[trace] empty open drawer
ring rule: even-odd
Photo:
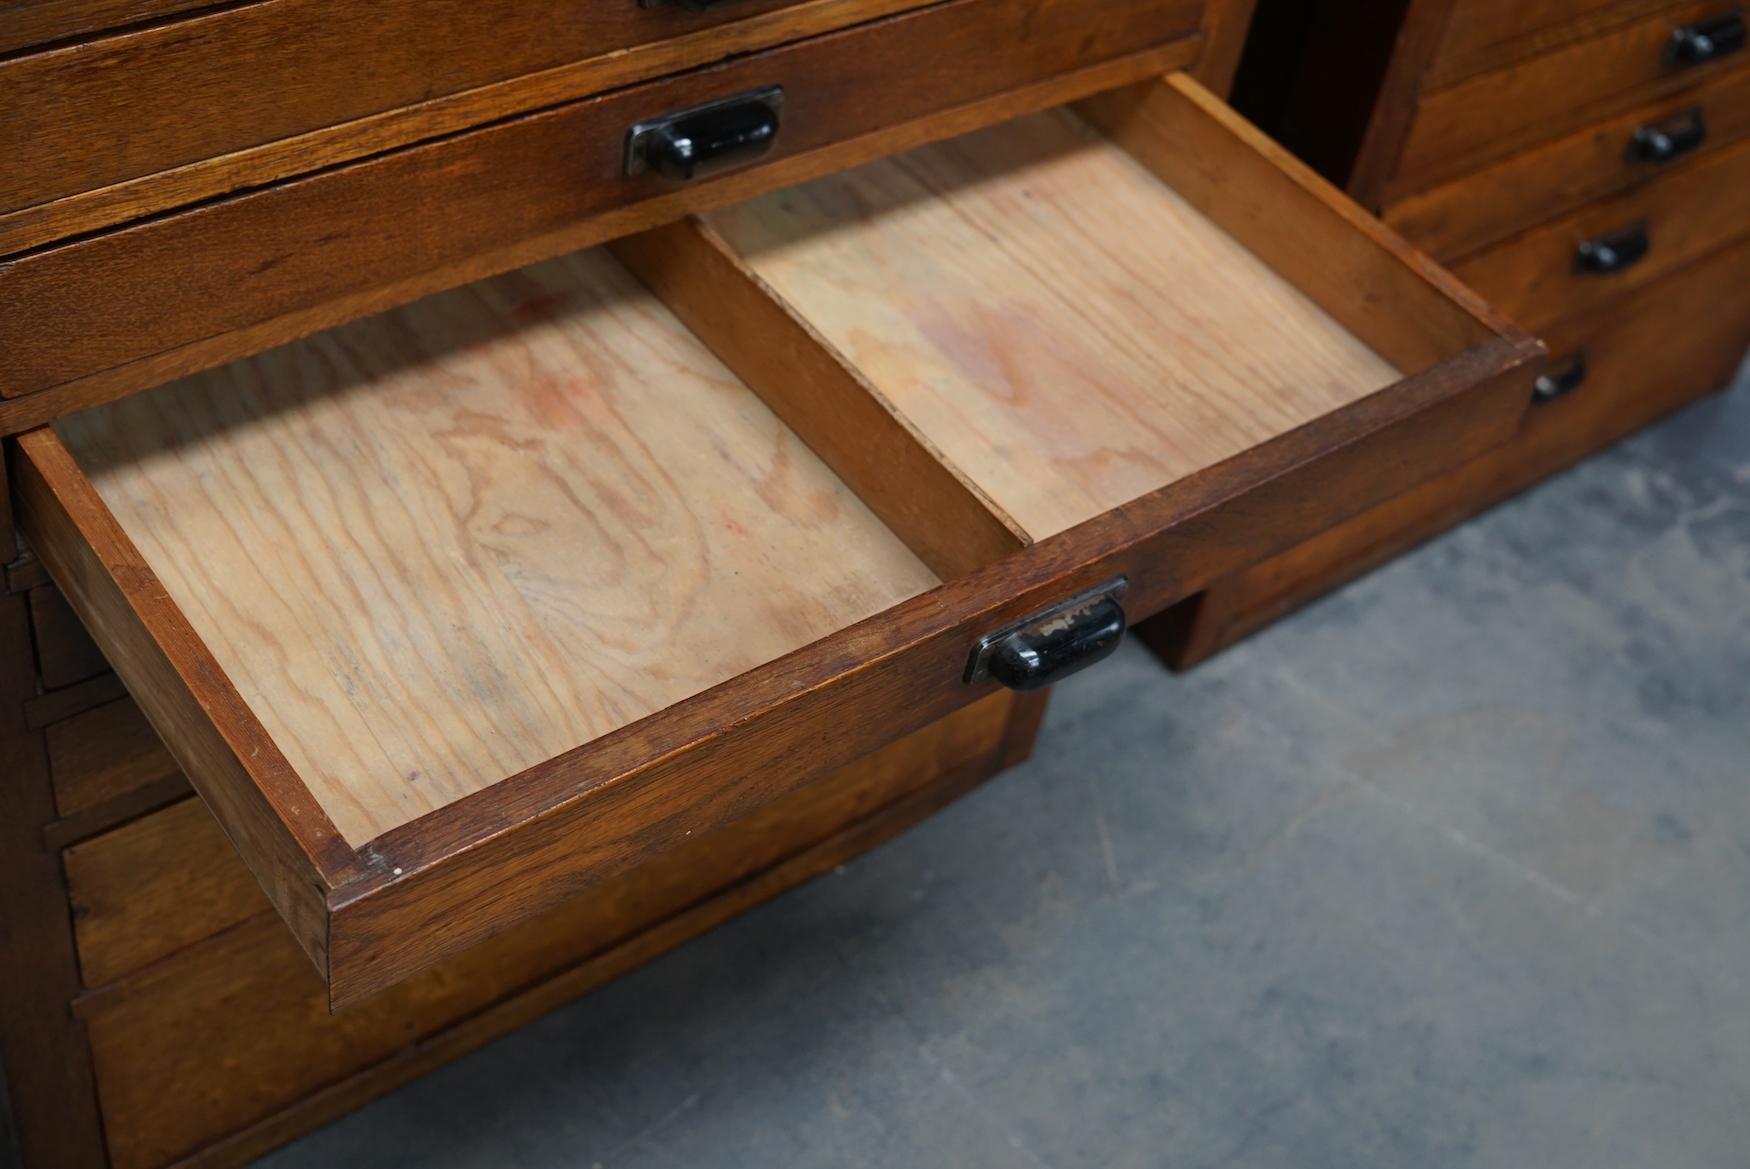
[[[1538,349],[1190,83],[1178,78],[1107,98],[1089,112],[1111,139],[1058,111],[649,234],[467,288],[57,423],[21,438],[20,516],[33,544],[342,1002],[362,996],[977,698],[998,684],[1041,685],[1109,651],[1129,615],[1141,618],[1504,439],[1523,411]]]

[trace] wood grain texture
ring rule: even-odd
[[[1585,204],[1683,172],[1750,135],[1750,66],[1721,74],[1708,83],[1601,122],[1548,145],[1523,151],[1477,172],[1411,196],[1385,208],[1384,220],[1413,243],[1448,263]],[[1697,151],[1660,166],[1630,159],[1628,149],[1636,129],[1699,110],[1706,128],[1706,140]]]
[[[1583,348],[1589,370],[1584,383],[1566,396],[1532,411],[1521,433],[1500,448],[1390,500],[1299,545],[1211,585],[1198,604],[1156,630],[1151,639],[1175,669],[1189,668],[1324,594],[1729,381],[1750,347],[1750,301],[1740,294],[1750,283],[1750,243],[1742,243],[1632,293],[1600,311],[1554,325],[1546,335],[1560,358]]]
[[[1476,295],[1190,78],[1174,75],[1161,81],[1103,93],[1076,106],[1137,160],[1393,366],[1408,370],[1430,368],[1464,349],[1501,336],[1524,343],[1530,340]]]
[[[823,339],[805,318],[761,281],[719,236],[694,218],[617,241],[612,251],[731,368],[943,579],[973,570],[1025,545],[1028,537],[891,402]]]
[[[454,293],[59,423],[59,433],[117,519],[341,833],[353,846],[931,588],[937,580],[732,374],[605,253],[584,253]]]
[[[648,9],[635,2],[583,5],[552,0],[425,0],[338,7],[323,0],[258,0],[206,15],[2,62],[0,71],[0,148],[11,160],[0,183],[0,255],[14,251],[619,87],[919,7],[927,0],[749,0],[697,14],[676,3]]]
[[[136,791],[180,776],[180,770],[138,707],[131,699],[118,699],[48,727],[45,733],[58,817],[75,816]]]
[[[1684,0],[1460,0],[1427,68],[1424,89],[1430,91],[1575,41],[1587,39],[1663,10],[1680,7]]]
[[[1397,374],[1286,282],[1114,146],[1063,111],[1021,120],[711,214],[709,222],[771,286],[1035,538],[1048,537],[1395,381]]]
[[[772,84],[786,87],[783,133],[759,168],[730,177],[747,181],[783,161],[1075,70],[1133,55],[1195,34],[1201,0],[953,0],[944,4],[529,115],[0,262],[0,313],[8,322],[8,361],[0,373],[0,396],[14,396],[327,303],[371,293],[482,254],[528,246],[504,267],[514,267],[623,232],[604,220],[588,240],[575,233],[592,219],[649,202],[643,227],[677,217],[713,192],[731,191],[724,180],[679,186],[654,173],[623,175],[625,130],[637,120]],[[426,292],[488,273],[454,270]]]
[[[69,412],[109,401],[430,294],[679,218],[691,211],[732,202],[772,188],[803,181],[891,153],[1184,66],[1195,58],[1198,42],[1193,38],[1047,78],[756,167],[698,186],[688,186],[501,246],[436,250],[456,252],[431,269],[336,296],[319,291],[324,285],[312,285],[305,303],[268,317],[85,374],[73,374],[83,363],[64,353],[62,382],[22,397],[8,398],[6,382],[0,379],[0,435],[43,425]],[[478,217],[463,221],[452,234],[464,239],[480,222]],[[93,267],[79,279],[101,280],[103,273]],[[0,263],[0,301],[5,299],[4,263]]]
[[[1422,95],[1382,202],[1388,203],[1453,178],[1522,149],[1563,136],[1588,124],[1688,88],[1743,65],[1742,56],[1727,56],[1707,65],[1687,66],[1667,62],[1665,53],[1673,27],[1718,14],[1726,7],[1717,0],[1698,0],[1584,41]]]
[[[208,915],[203,924],[221,931],[76,1004],[93,1035],[114,1169],[154,1169],[187,1154],[203,1169],[236,1165],[580,994],[873,845],[921,818],[991,773],[1012,739],[1011,712],[1024,705],[1005,694],[994,696],[825,777],[744,822],[690,839],[663,864],[633,870],[365,1004],[330,1017],[325,990],[271,914],[228,923]],[[201,914],[208,906],[165,889],[171,901],[139,895],[113,908],[148,920],[175,913]],[[209,834],[200,854],[157,857],[166,869],[197,881],[202,861],[223,862]],[[167,1097],[161,1088],[169,1076],[183,1088]],[[187,817],[204,813],[191,801]]]
[[[51,583],[32,588],[28,594],[39,681],[44,689],[54,690],[84,681],[108,670],[107,662],[59,591]]]
[[[1597,202],[1459,262],[1453,271],[1527,328],[1542,329],[1559,319],[1596,308],[1627,291],[1639,287],[1750,232],[1750,143],[1742,143],[1659,182]],[[1643,222],[1651,244],[1644,259],[1618,272],[1605,275],[1575,272],[1574,255],[1579,242]]]

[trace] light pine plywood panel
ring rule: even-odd
[[[582,253],[469,287],[57,423],[57,429],[121,524],[343,835],[354,845],[926,590],[937,580],[769,410],[619,266],[602,253]]]
[[[711,213],[707,221],[1034,538],[1054,534],[1399,380],[1396,370],[1151,174],[1067,111],[1053,110]]]

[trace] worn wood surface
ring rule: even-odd
[[[1587,39],[1658,12],[1682,7],[1684,0],[1458,0],[1428,66],[1424,88],[1431,90],[1553,49],[1575,41]]]
[[[57,814],[65,819],[140,790],[180,776],[179,768],[133,700],[123,697],[49,726],[45,732]]]
[[[39,681],[44,689],[55,690],[81,682],[107,671],[107,662],[59,591],[50,583],[29,590],[28,594]]]
[[[1027,536],[915,424],[820,336],[802,313],[782,301],[720,237],[694,219],[618,240],[612,251],[800,437],[938,575],[945,578],[972,570],[1026,544]]]
[[[1456,263],[1454,272],[1527,328],[1540,330],[1563,317],[1585,312],[1750,233],[1750,143],[1742,143],[1662,181],[1602,200]],[[1579,242],[1644,222],[1651,245],[1644,258],[1619,272],[1603,275],[1574,271],[1575,250]]]
[[[953,0],[937,6],[526,116],[21,256],[0,266],[0,314],[8,320],[8,360],[0,375],[0,395],[16,396],[324,305],[348,306],[313,325],[304,316],[275,342],[416,296],[391,289],[425,275],[419,293],[436,290],[673,218],[711,197],[731,198],[796,179],[777,165],[879,132],[904,145],[904,124],[1065,74],[1194,37],[1201,0]],[[625,130],[640,119],[781,82],[786,92],[782,131],[767,161],[728,179],[678,186],[652,171],[632,179],[623,175]],[[226,359],[247,351],[247,336],[223,342]],[[826,170],[845,165],[841,157],[813,160]],[[1152,57],[1131,68],[1158,68]]]
[[[1730,55],[1700,67],[1668,63],[1665,53],[1673,27],[1721,13],[1719,0],[1696,0],[1593,38],[1422,95],[1383,201],[1387,204],[1525,148],[1563,136],[1583,126],[1687,88],[1743,65],[1742,55]]]
[[[677,3],[647,9],[635,2],[582,5],[555,0],[428,0],[337,6],[325,0],[256,0],[209,14],[0,62],[0,150],[10,162],[0,179],[0,255],[346,161],[922,6],[924,0],[745,0],[695,13]]]
[[[1750,301],[1741,294],[1750,284],[1750,243],[1742,243],[1632,293],[1601,311],[1553,325],[1546,336],[1559,359],[1583,347],[1589,371],[1583,384],[1569,394],[1530,413],[1522,433],[1497,450],[1364,513],[1296,547],[1213,584],[1197,605],[1145,633],[1176,669],[1190,667],[1327,592],[1728,381],[1750,347]]]
[[[1395,371],[1170,188],[1065,110],[1027,118],[716,212],[708,221],[765,281],[1034,538],[1049,537],[1397,380]]]
[[[58,423],[57,431],[119,523],[346,840],[354,846],[934,587],[937,578],[750,392],[613,260],[598,250],[523,270]]]
[[[1750,134],[1750,66],[1719,74],[1710,82],[1596,124],[1555,142],[1518,153],[1479,171],[1398,201],[1384,209],[1384,221],[1427,252],[1449,263],[1592,201],[1685,172]],[[1699,110],[1707,135],[1701,148],[1669,163],[1654,164],[1631,159],[1627,151],[1637,129]]]
[[[167,880],[109,905],[109,911],[148,920],[190,914],[213,932],[207,941],[171,953],[139,974],[80,1000],[76,1008],[91,1029],[115,1169],[153,1169],[188,1153],[205,1169],[236,1165],[665,951],[901,830],[992,772],[1030,727],[1040,701],[999,695],[899,741],[793,794],[747,821],[693,838],[659,866],[634,870],[361,1006],[330,1017],[324,988],[271,913],[224,921],[197,894],[206,879],[199,870],[226,864],[213,832],[181,844],[173,833],[159,833],[155,845]],[[85,848],[132,848],[142,841],[112,835]],[[157,818],[204,815],[195,802]],[[179,892],[168,880],[177,875],[194,885]],[[232,883],[250,886],[245,874],[231,871]]]
[[[58,856],[44,847],[40,831],[55,815],[43,736],[25,722],[25,700],[37,689],[28,607],[24,594],[0,593],[0,929],[0,1066],[5,1076],[14,1136],[26,1165],[57,1169],[105,1169],[106,1161],[84,1028],[69,1013],[66,1005],[79,984],[71,922]],[[0,494],[0,514],[10,510]]]

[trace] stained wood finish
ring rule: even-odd
[[[502,277],[166,389],[63,420],[56,430],[117,520],[343,837],[354,847],[470,793],[629,724],[933,587],[937,578],[721,364],[605,254],[592,251]]]
[[[1427,69],[1427,89],[1432,90],[1578,40],[1587,39],[1658,12],[1681,7],[1683,0],[1459,0],[1445,27]]]
[[[885,131],[875,154],[911,144],[903,125],[1055,77],[1059,101],[1091,91],[1061,93],[1064,75],[1186,41],[1176,53],[1130,61],[1120,76],[1090,79],[1095,87],[1134,79],[1194,56],[1201,0],[953,0],[944,4],[523,117],[18,257],[0,267],[0,314],[8,320],[8,361],[0,376],[0,396],[17,396],[275,320],[277,329],[220,343],[225,359],[427,293],[676,217],[684,211],[804,177],[775,164],[808,158],[823,171],[845,165],[827,149]],[[678,187],[652,172],[631,180],[623,175],[624,132],[637,120],[772,84],[785,85],[784,127],[768,163],[730,179]],[[177,373],[213,363],[210,355]]]
[[[1453,178],[1520,149],[1567,134],[1591,122],[1662,98],[1742,66],[1742,56],[1728,56],[1700,67],[1667,63],[1665,52],[1673,27],[1731,10],[1719,0],[1700,0],[1559,50],[1422,95],[1385,196],[1387,203]]]
[[[45,732],[57,814],[62,818],[75,816],[112,801],[180,777],[180,770],[133,700],[124,697],[49,726]]]
[[[1453,271],[1527,328],[1541,329],[1559,318],[1585,312],[1750,233],[1750,146],[1747,142],[1659,182],[1591,205],[1456,264]],[[1645,258],[1620,272],[1607,275],[1577,273],[1572,265],[1578,242],[1644,221],[1651,243]]]
[[[189,798],[65,850],[63,854],[83,984],[88,987],[99,987],[269,907],[265,897],[201,801]]]
[[[272,914],[228,922],[210,913],[211,903],[189,894],[207,884],[203,869],[225,867],[224,845],[210,829],[196,839],[158,831],[155,846],[166,880],[149,889],[115,888],[105,910],[147,922],[192,915],[219,933],[76,1005],[91,1030],[114,1169],[152,1169],[188,1154],[201,1167],[234,1166],[522,1023],[878,843],[933,811],[992,772],[1031,728],[1042,702],[996,695],[829,775],[742,823],[691,839],[661,865],[633,871],[361,1006],[329,1017],[324,988]],[[136,848],[143,838],[113,835],[85,845],[86,850]],[[193,802],[172,812],[190,825],[204,812]],[[246,875],[226,870],[238,894],[251,891]],[[151,931],[141,925],[133,936],[151,944]],[[169,1078],[180,1088],[168,1097],[160,1088]]]
[[[1384,210],[1385,221],[1417,245],[1448,263],[1598,199],[1682,173],[1750,135],[1750,68],[1737,68],[1704,85],[1607,120],[1548,145],[1521,152],[1480,171],[1397,202]],[[1627,150],[1637,129],[1699,110],[1706,128],[1706,140],[1697,151],[1660,166],[1631,159]]]
[[[44,689],[59,689],[85,680],[108,670],[106,661],[58,590],[51,583],[31,589],[28,593],[39,680]]]
[[[1020,120],[714,213],[708,223],[783,297],[1035,539],[1055,534],[1396,381],[1397,372],[1318,309],[1309,299],[1101,135],[1064,110]]]
[[[1193,203],[1315,297],[1359,321],[1365,297],[1402,309],[1391,323],[1372,323],[1369,345],[1395,356],[1438,355],[1439,360],[1407,379],[1319,415],[1061,534],[987,564],[799,649],[388,831],[354,848],[328,813],[261,724],[267,715],[237,691],[192,623],[214,615],[182,612],[174,602],[181,566],[160,577],[59,438],[45,430],[20,440],[26,530],[281,911],[329,981],[335,1003],[354,1001],[669,850],[691,835],[745,818],[821,773],[972,701],[985,691],[960,682],[969,645],[978,635],[1118,574],[1132,581],[1126,604],[1140,617],[1502,439],[1518,424],[1538,348],[1316,178],[1282,157],[1192,81],[1153,84],[1107,119]],[[214,408],[247,419],[273,387],[255,383]],[[530,399],[551,405],[552,389],[531,365],[513,377]],[[273,510],[239,509],[237,529],[278,518],[298,492],[276,495]],[[167,509],[179,532],[206,528],[202,507]],[[368,455],[350,426],[335,440],[344,466]],[[433,376],[424,396],[438,402],[454,388]],[[208,427],[201,459],[228,444]],[[342,554],[318,561],[324,574],[345,572]],[[453,426],[433,436],[473,437],[473,426]],[[493,534],[498,548],[523,531],[516,526]],[[1253,190],[1258,201],[1220,197],[1231,190]],[[317,478],[347,482],[336,466]],[[369,530],[339,525],[356,542]]]
[[[1750,283],[1750,246],[1747,242],[1633,292],[1599,312],[1555,325],[1546,335],[1559,358],[1583,348],[1589,370],[1582,386],[1559,400],[1533,410],[1522,433],[1501,448],[1337,526],[1311,540],[1212,585],[1196,603],[1154,626],[1151,642],[1176,669],[1189,668],[1314,599],[1727,382],[1750,349],[1750,302],[1741,293]]]
[[[444,0],[336,6],[323,0],[260,0],[0,63],[0,148],[10,161],[0,181],[0,253],[5,253],[553,105],[922,6],[927,0],[745,0],[696,13],[676,3],[648,9],[634,2],[583,5],[555,0]]]

